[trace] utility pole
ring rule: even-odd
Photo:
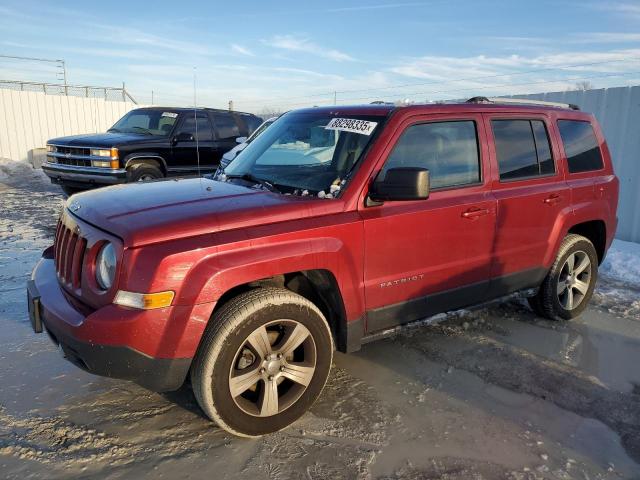
[[[151,105],[154,105],[154,92],[155,91],[151,90]]]
[[[337,93],[338,92],[334,91],[334,105],[338,104],[337,103]]]
[[[229,111],[233,111],[233,100],[229,100],[228,105]]]

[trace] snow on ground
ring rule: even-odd
[[[600,273],[608,277],[640,288],[640,243],[631,242],[615,239],[612,244],[603,263],[600,267]]]

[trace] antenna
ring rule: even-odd
[[[198,128],[197,119],[197,107],[196,84],[196,68],[194,65],[193,70],[193,86],[194,108],[194,112],[195,134],[196,150],[197,164],[198,177],[200,178],[200,184],[202,179],[201,174],[199,152]]]

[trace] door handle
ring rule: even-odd
[[[544,203],[548,204],[549,205],[553,205],[559,203],[562,199],[561,195],[557,194],[553,194],[548,197],[544,199]]]
[[[483,209],[473,208],[462,212],[462,216],[463,218],[472,219],[489,214],[491,212],[487,209]]]

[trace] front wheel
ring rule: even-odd
[[[254,437],[278,431],[288,426],[306,412],[316,400],[324,387],[331,367],[333,348],[331,333],[324,315],[313,303],[303,297],[285,289],[275,288],[259,288],[230,299],[212,318],[197,353],[191,375],[192,384],[197,401],[208,417],[230,433],[241,436]]]
[[[568,320],[579,316],[585,309],[592,296],[598,274],[598,258],[595,248],[590,240],[585,237],[574,234],[569,234],[563,239],[555,261],[539,289],[538,294],[530,300],[533,310],[542,316],[555,320],[563,319]]]

